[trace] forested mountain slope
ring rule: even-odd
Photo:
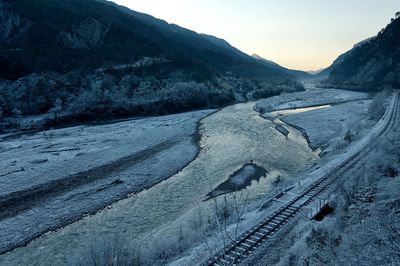
[[[331,72],[325,84],[330,86],[360,90],[370,90],[372,91],[381,90],[386,87],[398,87],[400,83],[400,18],[391,20],[393,21],[376,36],[365,41],[353,49],[332,66]]]
[[[304,88],[285,72],[268,66],[230,46],[227,42],[212,36],[202,35],[144,14],[136,12],[107,1],[95,0],[0,0],[0,109],[3,117],[45,114],[58,109],[58,120],[78,119],[82,120],[131,115],[142,115],[175,112],[199,108],[220,106],[230,103],[272,95],[285,91],[300,90]]]

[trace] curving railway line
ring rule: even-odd
[[[374,128],[370,135],[364,138],[355,149],[349,151],[347,155],[337,163],[328,171],[319,177],[318,179],[281,207],[272,213],[256,226],[246,232],[235,241],[227,246],[206,263],[210,266],[227,265],[237,265],[264,242],[276,234],[280,229],[297,215],[308,205],[319,197],[323,193],[332,188],[335,182],[339,180],[340,176],[359,161],[377,144],[377,140],[391,131],[394,127],[398,127],[399,119],[399,92],[396,91],[390,105],[384,115]]]

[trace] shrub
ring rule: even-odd
[[[388,90],[384,90],[376,94],[371,103],[369,107],[369,112],[372,118],[375,119],[380,119],[383,115],[385,113],[387,104],[387,100],[390,94],[390,91]]]
[[[118,237],[114,237],[112,238],[91,240],[87,246],[79,253],[74,257],[69,260],[69,265],[88,266],[135,266],[142,265],[142,262],[140,254],[140,249],[132,244],[129,240]]]

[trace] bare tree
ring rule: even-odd
[[[50,113],[53,115],[53,119],[55,123],[56,123],[60,114],[62,110],[62,100],[59,98],[55,101],[54,106],[50,111]]]
[[[13,112],[14,117],[16,118],[16,122],[18,125],[19,126],[21,125],[21,121],[22,113],[19,109],[13,109],[12,114]]]
[[[2,108],[1,107],[0,105],[0,134],[3,130],[3,126],[4,128],[3,121],[3,117],[4,113]]]
[[[210,203],[211,208],[214,210],[215,219],[217,232],[218,232],[218,239],[221,243],[221,246],[223,246],[225,252],[225,248],[230,244],[233,244],[235,249],[237,244],[236,240],[239,236],[239,231],[241,222],[247,206],[248,198],[248,193],[240,192],[241,193],[234,192],[232,196],[232,202],[229,202],[226,195],[224,196],[222,204],[219,204],[217,198],[214,198]],[[211,257],[215,255],[213,251],[209,247],[207,241],[206,244],[209,249]],[[229,264],[234,264],[235,260],[239,258],[239,255],[234,255],[236,259]],[[232,230],[231,226],[234,226]]]

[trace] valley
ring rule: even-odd
[[[249,1],[66,0],[0,0],[0,266],[150,266],[323,265],[400,265],[400,200],[399,196],[400,156],[399,120],[400,56],[400,6],[397,0],[386,0],[384,5],[375,1],[258,1],[249,5]]]
[[[3,186],[1,227],[7,230],[8,234],[2,236],[2,251],[10,251],[0,256],[2,264],[26,263],[32,259],[44,265],[62,264],[86,247],[90,239],[105,238],[124,232],[124,236],[145,243],[160,239],[174,238],[179,230],[188,231],[201,208],[202,220],[213,215],[205,196],[246,163],[253,163],[266,170],[266,175],[257,181],[251,181],[241,193],[245,193],[247,205],[254,207],[267,196],[272,194],[280,187],[301,181],[301,174],[311,170],[319,162],[318,151],[313,151],[300,131],[281,121],[271,121],[260,116],[255,106],[278,103],[276,110],[288,106],[302,107],[298,100],[302,97],[319,99],[311,104],[342,106],[360,111],[360,103],[367,98],[366,94],[333,90],[328,93],[312,88],[305,93],[285,95],[261,101],[234,105],[217,110],[201,111],[129,121],[97,126],[81,126],[41,132],[3,140],[1,144],[4,168],[2,182],[11,186]],[[304,117],[296,127],[305,126],[306,132],[313,130],[306,117],[319,124],[337,119],[338,112],[321,109],[325,115],[315,116],[313,111],[296,112],[297,116]],[[366,119],[366,110],[355,113],[351,121]],[[277,122],[289,131],[287,138],[275,129]],[[340,131],[353,130],[353,123],[345,123]],[[227,187],[226,191],[219,191],[217,195],[228,193],[237,193]],[[34,256],[24,256],[21,262],[20,252]],[[331,137],[322,140],[328,146]],[[49,250],[53,250],[50,261],[47,256]],[[14,205],[6,205],[7,200],[14,201]],[[17,168],[25,171],[12,173]],[[19,200],[20,204],[16,206],[14,198]],[[42,227],[34,227],[40,221]],[[20,159],[11,163],[16,156]],[[273,185],[278,176],[280,181]],[[26,243],[27,247],[17,247]],[[44,250],[43,255],[37,250]]]

